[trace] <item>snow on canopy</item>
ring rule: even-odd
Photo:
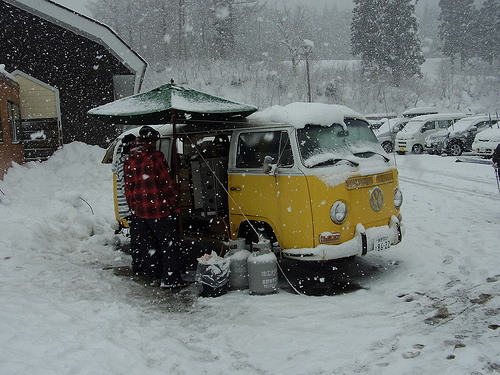
[[[319,103],[312,103],[297,102],[282,106],[273,106],[259,112],[253,114],[248,118],[265,122],[276,122],[289,124],[297,128],[302,128],[309,124],[314,125],[329,126],[334,123],[343,125],[346,118],[353,118],[366,120],[364,116],[345,106],[339,105],[334,105]]]
[[[152,90],[121,99],[90,110],[88,114],[95,116],[107,122],[137,124],[148,123],[152,124],[164,122],[172,110],[179,112],[195,114],[222,115],[226,117],[235,116],[240,116],[245,117],[258,110],[256,107],[245,104],[232,101],[191,89],[172,84],[166,84]]]

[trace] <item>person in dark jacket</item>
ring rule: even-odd
[[[169,167],[162,152],[157,150],[155,146],[160,134],[150,126],[144,126],[140,129],[139,137],[131,147],[130,153],[124,162],[125,194],[128,205],[133,215],[132,219],[136,224],[140,252],[143,258],[143,270],[149,278],[152,285],[159,285],[165,288],[179,288],[187,285],[182,278],[181,274],[182,260],[177,224],[177,215],[180,211],[179,204],[179,195]]]
[[[493,166],[495,169],[497,173],[497,177],[500,181],[500,144],[498,144],[495,150],[494,150],[492,158]]]

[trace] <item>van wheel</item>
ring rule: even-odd
[[[463,150],[461,144],[457,142],[450,144],[448,151],[448,154],[452,156],[459,156],[462,154]]]
[[[245,244],[250,245],[253,243],[258,243],[259,239],[259,236],[270,240],[271,244],[276,243],[276,238],[272,229],[267,223],[263,222],[252,222],[252,227],[247,220],[241,224],[238,234],[238,238],[245,238]]]
[[[389,154],[393,152],[393,146],[392,142],[387,141],[382,144],[382,148],[383,148],[385,152]]]
[[[421,154],[423,153],[423,149],[422,145],[418,144],[415,144],[412,148],[412,153],[417,154]]]

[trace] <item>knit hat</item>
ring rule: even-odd
[[[139,131],[139,136],[140,138],[151,142],[153,141],[157,141],[160,137],[160,136],[159,132],[150,126],[147,125],[142,127]]]

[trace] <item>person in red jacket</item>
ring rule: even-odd
[[[187,285],[181,277],[182,257],[177,222],[177,216],[180,211],[179,202],[179,195],[169,167],[162,152],[156,149],[156,142],[159,138],[159,133],[150,126],[143,126],[124,163],[125,194],[128,205],[133,215],[133,221],[135,221],[140,251],[143,261],[143,270],[149,278],[152,285],[159,285],[165,288],[179,288]]]

